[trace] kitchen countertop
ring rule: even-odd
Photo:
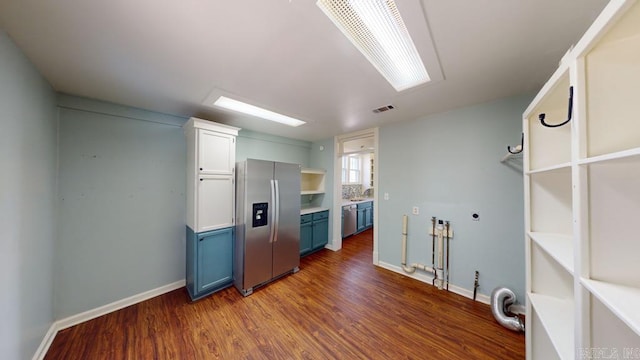
[[[324,207],[308,207],[306,208],[301,208],[300,214],[303,215],[319,212],[329,210],[331,209]],[[364,198],[361,200],[355,201],[351,201],[346,199],[342,199],[342,203],[341,206],[354,205],[367,202],[372,202],[375,200],[372,198]]]
[[[363,198],[362,200],[354,201],[353,201],[346,199],[342,199],[342,205],[340,206],[345,206],[367,202],[372,202],[375,200],[372,198]]]
[[[319,212],[329,210],[329,208],[319,207],[311,207],[307,208],[301,208],[300,214],[303,215]]]

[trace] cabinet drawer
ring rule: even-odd
[[[321,211],[323,212],[312,213],[314,222],[316,220],[328,219],[328,211]]]
[[[300,223],[307,223],[312,221],[312,214],[304,214],[306,215],[301,215],[301,218]]]

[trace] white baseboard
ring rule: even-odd
[[[404,272],[401,267],[394,265],[381,261],[379,261],[378,266],[391,271],[404,275],[428,284],[432,286],[433,276],[423,273],[418,270],[411,274]],[[451,284],[449,284],[449,291],[468,298],[473,300],[473,291]],[[488,295],[478,293],[475,300],[485,304],[490,304],[490,299]]]
[[[46,354],[58,331],[62,330],[121,309],[141,302],[183,287],[185,286],[185,280],[181,280],[176,282],[169,284],[138,294],[114,302],[88,311],[55,321],[51,326],[33,357],[34,360],[42,360]]]
[[[330,250],[333,251],[337,251],[341,249],[342,248],[340,248],[333,244],[335,243],[327,243],[329,244],[325,245],[325,248]]]
[[[42,341],[40,345],[36,351],[32,359],[35,360],[40,360],[44,358],[56,335],[58,331],[56,324],[54,321],[49,328]]]
[[[424,273],[420,273],[420,269],[411,274],[404,272],[401,267],[380,261],[376,265],[388,270],[407,276],[428,284],[432,286],[433,277]],[[449,291],[473,300],[473,291],[449,283]],[[524,315],[526,312],[526,306],[519,304],[515,305],[512,305],[509,310],[514,313]],[[490,305],[490,296],[478,293],[476,297],[476,301],[489,305]]]

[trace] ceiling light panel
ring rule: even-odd
[[[235,111],[272,121],[295,127],[305,124],[307,122],[277,113],[252,105],[236,100],[224,96],[220,96],[213,105]]]
[[[318,0],[317,4],[342,32],[375,67],[397,91],[401,91],[428,82],[430,78],[400,14],[394,1],[390,0]]]

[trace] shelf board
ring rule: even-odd
[[[631,149],[607,154],[591,157],[579,160],[578,163],[580,165],[592,164],[597,163],[616,160],[629,158],[633,157],[640,156],[640,148],[635,148]]]
[[[540,247],[545,251],[573,276],[574,271],[573,250],[573,241],[572,236],[567,235],[550,233],[530,232],[529,237]]]
[[[574,323],[574,306],[572,300],[560,299],[555,297],[539,294],[529,293],[529,299],[531,304],[535,310],[556,351],[561,359],[574,359],[574,331],[573,327]]]
[[[322,194],[326,193],[324,191],[312,190],[310,191],[301,191],[301,195],[311,195],[318,194]]]
[[[636,334],[640,336],[640,312],[637,305],[640,304],[640,289],[632,287],[614,284],[606,282],[582,278],[581,283],[597,298],[621,320],[631,328]]]
[[[301,173],[306,174],[315,174],[322,175],[326,174],[326,171],[322,169],[305,168],[301,168]]]
[[[527,174],[531,175],[532,174],[540,173],[549,172],[557,170],[568,169],[571,167],[571,162],[566,162],[564,163],[558,164],[551,166],[527,171]]]

